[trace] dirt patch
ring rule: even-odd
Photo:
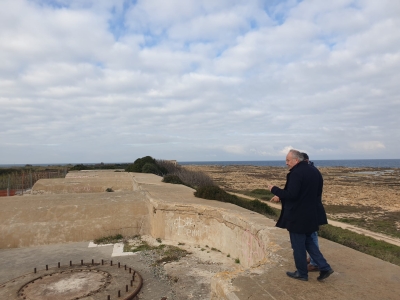
[[[323,175],[324,181],[323,202],[329,217],[336,220],[345,222],[378,232],[385,233],[393,236],[400,237],[399,223],[400,219],[400,169],[363,168],[325,167],[319,169]],[[282,188],[286,180],[287,168],[278,167],[238,166],[223,166],[209,165],[207,166],[184,166],[193,170],[206,172],[220,187],[228,191],[242,193],[258,189],[265,189],[268,184],[272,184]]]
[[[143,235],[127,242],[134,248],[146,244],[148,249],[139,253],[143,260],[148,264],[156,278],[165,279],[169,281],[173,290],[173,300],[182,300],[191,299],[196,300],[211,299],[211,281],[213,277],[219,273],[236,271],[243,268],[228,254],[224,253],[215,248],[211,248],[207,245],[195,245],[172,241],[156,239],[147,235]]]
[[[400,169],[362,168],[326,167],[319,168],[324,178],[324,183],[323,202],[327,205],[339,205],[360,207],[364,206],[370,208],[380,208],[386,211],[400,211]],[[211,165],[209,166],[184,166],[187,168],[207,173],[215,182],[223,188],[229,191],[239,191],[259,189],[265,188],[270,183],[280,187],[284,186],[288,169],[280,167],[235,166],[219,166]]]

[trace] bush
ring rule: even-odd
[[[86,165],[80,164],[78,164],[74,166],[69,170],[92,170],[93,168]]]
[[[232,195],[224,191],[224,190],[217,186],[202,186],[197,189],[195,193],[194,192],[195,197],[206,199],[232,203],[238,200],[238,196]]]
[[[176,175],[166,175],[164,176],[162,181],[166,183],[176,184],[180,184],[184,185],[184,182]]]
[[[156,162],[163,174],[171,174],[181,170],[181,166],[179,166],[176,162],[172,161],[164,160],[156,160]]]
[[[136,172],[141,173],[142,171],[143,166],[147,163],[155,164],[155,159],[154,159],[150,156],[144,156],[146,157],[139,158],[134,161],[134,163],[129,165],[125,170],[128,172]]]
[[[269,190],[263,189],[255,189],[250,192],[250,195],[265,200],[269,200],[274,196]]]
[[[250,201],[246,199],[242,199],[234,195],[229,194],[219,187],[215,186],[206,186],[198,189],[194,194],[197,197],[205,199],[214,200],[230,203],[261,214],[271,216],[276,216],[276,212],[270,207],[265,203],[258,200],[254,200]]]
[[[145,163],[142,168],[141,171],[143,173],[149,173],[158,175],[161,172],[155,163]]]
[[[173,173],[173,175],[175,175],[179,177],[185,185],[189,186],[195,189],[197,189],[201,187],[211,186],[215,186],[215,185],[212,179],[206,174],[200,171],[195,171],[189,170],[185,168],[180,168],[179,170]]]
[[[153,158],[150,156],[146,156],[141,158],[136,159],[134,163],[127,166],[125,170],[127,172],[145,173],[149,173],[157,175],[162,176],[168,173],[168,171],[165,167],[164,163],[158,163],[163,161],[158,161]]]

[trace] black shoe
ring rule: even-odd
[[[327,278],[333,273],[334,273],[334,270],[331,269],[327,271],[320,271],[320,275],[317,278],[318,281],[321,281]]]
[[[308,278],[303,277],[297,272],[299,271],[294,271],[296,272],[286,272],[287,276],[291,277],[292,278],[304,281],[308,281]]]

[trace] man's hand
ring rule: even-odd
[[[275,203],[279,203],[280,202],[280,198],[277,196],[275,196],[271,198],[270,201]]]

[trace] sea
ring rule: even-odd
[[[349,159],[345,160],[312,160],[315,166],[320,167],[360,167],[383,168],[400,168],[400,159]],[[282,167],[286,167],[284,160],[274,160],[270,161],[177,161],[181,165],[217,165],[221,166],[236,165],[267,166]],[[80,163],[38,164],[30,164],[33,166],[61,166],[81,164],[88,165],[93,165],[99,163]],[[0,164],[0,168],[19,167],[25,166],[25,164]],[[131,163],[133,162],[118,162],[118,164],[123,164]],[[117,164],[117,163],[108,162],[107,164]]]
[[[316,167],[361,167],[384,168],[400,168],[400,159],[362,159],[352,160],[313,160],[312,161]],[[278,160],[280,161],[204,161],[178,162],[179,164],[184,165],[219,165],[221,166],[236,165],[267,166],[280,167],[286,167],[285,161]]]

